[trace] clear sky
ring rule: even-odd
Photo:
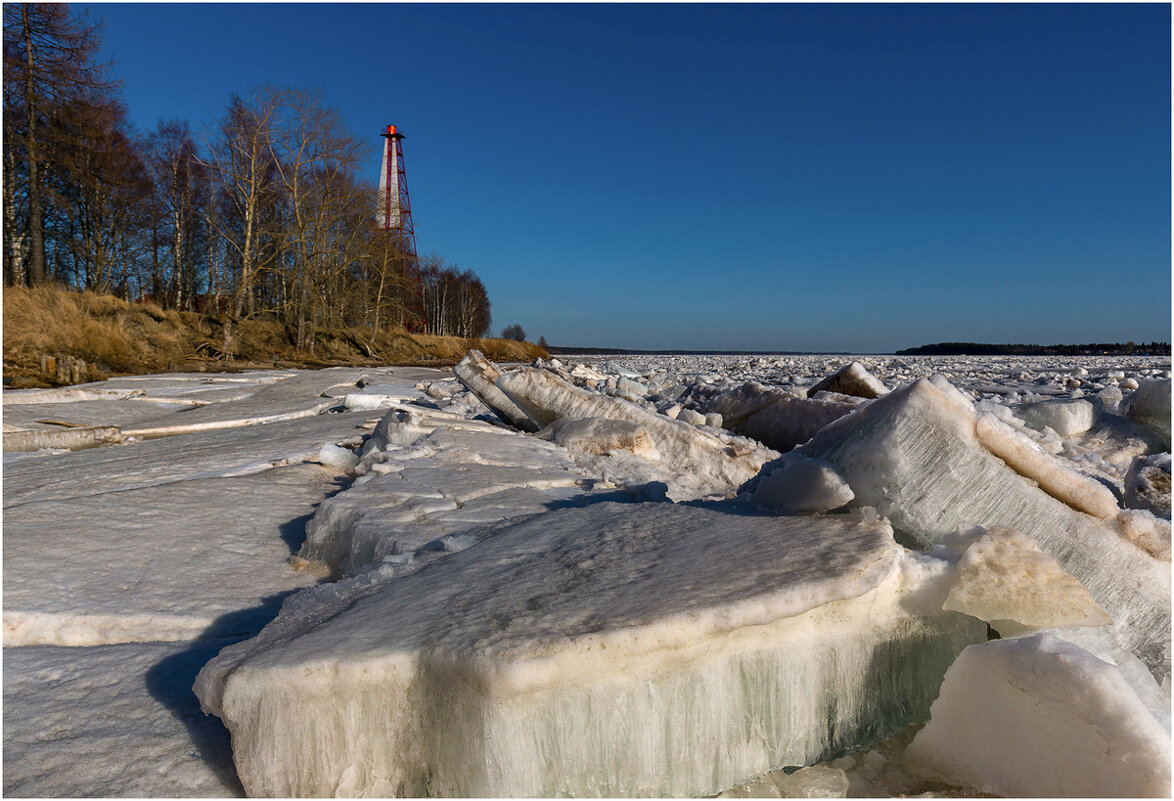
[[[384,125],[400,126],[419,249],[481,276],[493,303],[494,332],[515,321],[552,344],[626,347],[884,352],[936,341],[1061,342],[1169,340],[1171,320],[1171,25],[1169,5],[604,5],[228,4],[78,4],[106,22],[105,41],[135,126],[148,130],[161,118],[187,119],[197,132],[225,108],[231,93],[266,84],[322,89],[353,131],[370,138],[369,180],[377,181]]]

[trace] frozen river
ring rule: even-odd
[[[4,793],[11,796],[384,795],[898,794],[1169,795],[1170,358],[1148,357],[638,357],[576,357],[486,372],[393,368],[138,376],[64,389],[4,393]],[[1023,730],[999,746],[1024,755],[1012,765],[983,726]],[[994,718],[977,718],[969,686],[986,688]],[[1029,748],[1024,741],[1059,737],[1063,747]],[[1109,757],[1086,750],[1110,737]],[[91,436],[100,446],[66,450]]]

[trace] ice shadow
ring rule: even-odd
[[[712,510],[726,514],[743,517],[781,516],[752,503],[746,503],[735,498],[717,500],[713,499],[702,499],[683,501],[674,501],[667,497],[668,486],[664,483],[655,481],[644,484],[604,491],[589,491],[566,498],[547,502],[543,506],[549,511],[574,508],[583,508],[602,503],[616,503],[635,504],[658,503]]]
[[[281,538],[288,548],[291,555],[296,555],[300,550],[307,536],[306,527],[320,506],[320,502],[314,505],[310,513],[290,520],[279,525],[278,531]],[[353,482],[353,478],[345,476],[340,476],[334,479],[334,488],[324,495],[323,500],[330,498],[350,488]]]
[[[544,508],[549,511],[573,508],[583,508],[602,503],[672,503],[667,497],[667,485],[662,482],[649,482],[649,483],[611,490],[601,491],[590,490],[565,498],[552,500],[543,504]]]
[[[313,516],[312,512],[279,525],[279,534],[289,549],[291,555],[297,554],[306,539],[306,525]]]
[[[219,718],[204,713],[192,688],[197,675],[203,667],[225,647],[254,636],[277,615],[285,598],[295,590],[267,596],[258,606],[225,614],[216,619],[189,647],[158,662],[147,671],[144,681],[149,694],[186,727],[192,744],[189,757],[202,759],[220,780],[243,796],[245,792],[235,769],[230,734]]]
[[[168,710],[186,727],[192,743],[191,756],[203,760],[220,780],[244,796],[234,764],[230,734],[219,718],[204,713],[192,688],[197,675],[204,666],[224,648],[254,636],[277,616],[286,597],[297,590],[290,590],[268,596],[256,606],[227,613],[217,618],[184,650],[165,658],[150,668],[145,675],[145,685],[151,696]],[[297,553],[306,537],[306,526],[313,513],[290,519],[278,527],[279,534],[292,553]],[[335,480],[335,488],[325,497],[331,497],[349,487],[352,479],[341,476]]]

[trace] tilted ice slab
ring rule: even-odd
[[[195,685],[203,706],[227,722],[241,781],[251,795],[633,796],[711,794],[781,766],[805,764],[873,742],[923,718],[945,669],[966,644],[985,640],[985,624],[957,613],[914,614],[920,579],[910,584],[900,548],[883,522],[853,523],[847,516],[791,518],[748,515],[729,505],[598,504],[539,515],[410,574],[348,594],[349,580],[298,594],[257,638],[227,648],[204,668]]]
[[[744,435],[751,437],[782,453],[806,442],[827,424],[853,411],[856,404],[801,397],[777,388],[764,386],[756,382],[747,382],[741,386],[717,395],[705,404],[706,411],[722,415],[723,426]]]
[[[219,722],[200,714],[197,700],[188,688],[198,668],[222,647],[222,640],[197,645],[142,643],[76,648],[41,646],[4,649],[3,697],[4,739],[3,793],[5,797],[223,797],[244,795],[233,767],[229,739]]]
[[[419,439],[364,457],[372,472],[349,490],[324,501],[307,528],[307,539],[298,556],[327,564],[335,575],[388,556],[410,554],[429,543],[482,525],[541,512],[578,494],[583,477],[560,448],[537,439],[479,424],[472,429],[436,425],[445,418],[438,415],[420,415],[409,429]],[[379,424],[376,437],[396,415],[393,411]]]
[[[799,452],[831,463],[848,482],[856,497],[852,504],[874,506],[898,528],[926,544],[934,544],[959,527],[1005,525],[1030,536],[1068,572],[1088,588],[1099,605],[1114,619],[1121,643],[1140,657],[1159,677],[1170,674],[1170,563],[1154,558],[1133,542],[1122,519],[1095,516],[1087,511],[1108,515],[1117,509],[1108,489],[1071,469],[992,416],[976,414],[972,405],[944,381],[919,380],[872,402],[868,406],[828,426]]]
[[[1047,631],[1027,637],[996,641],[968,647],[950,668],[932,709],[932,718],[905,752],[905,764],[917,773],[987,793],[1015,797],[1170,797],[1170,733],[1161,720],[1162,711],[1151,708],[1115,664]]]
[[[583,390],[546,371],[533,368],[522,368],[501,374],[496,384],[527,415],[540,427],[548,426],[561,418],[572,420],[595,418],[625,420],[644,426],[654,444],[664,467],[663,480],[668,484],[670,497],[680,500],[712,495],[726,495],[755,474],[762,464],[777,454],[748,440],[725,434],[713,434],[686,423],[670,419],[623,399],[605,396]]]
[[[479,350],[471,350],[454,368],[454,373],[462,385],[478,396],[490,409],[504,421],[524,431],[533,432],[539,428],[495,383],[502,373],[497,367],[486,359]]]
[[[17,461],[5,466],[3,500],[5,510],[21,504],[79,498],[194,479],[246,475],[279,466],[316,460],[324,442],[358,444],[366,433],[361,428],[369,417],[363,413],[317,415],[309,418],[224,430],[208,431],[129,444],[85,450]]]
[[[812,399],[797,398],[784,395],[769,405],[751,415],[734,429],[740,433],[753,438],[781,452],[786,452],[808,441],[828,424],[854,411],[857,407],[852,404]]]
[[[205,479],[73,499],[26,504],[7,510],[4,518],[3,617],[5,647],[41,644],[80,646],[109,643],[192,639],[216,628],[219,637],[250,632],[276,605],[274,594],[314,585],[319,577],[294,571],[287,563],[291,545],[281,537],[300,538],[302,525],[319,499],[337,488],[337,474],[314,465],[298,465],[245,477]]]

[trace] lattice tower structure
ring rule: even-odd
[[[426,321],[424,308],[423,285],[420,273],[415,234],[403,156],[402,140],[406,137],[393,125],[388,125],[382,135],[385,141],[377,207],[377,225],[396,238],[396,244],[404,264],[404,274],[410,285],[410,301],[405,323],[409,330],[426,330]]]

